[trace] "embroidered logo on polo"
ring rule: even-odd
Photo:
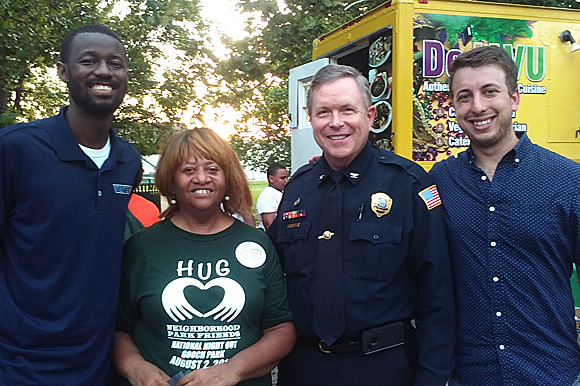
[[[112,184],[114,189],[114,192],[117,194],[121,194],[130,195],[132,192],[132,187],[131,185],[117,184]]]

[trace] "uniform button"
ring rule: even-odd
[[[515,158],[515,162],[518,163],[520,162],[520,159],[519,158]]]
[[[481,180],[485,181],[486,179],[487,181],[487,176],[483,175],[481,176]]]
[[[498,282],[499,280],[500,279],[496,276],[497,277],[493,277],[493,281],[495,282]]]
[[[493,247],[494,247],[498,244],[494,241],[493,241],[489,244]]]
[[[497,311],[499,312],[496,312],[496,316],[499,317],[502,315],[501,312]]]
[[[502,350],[506,349],[505,348],[505,346],[503,345],[499,345],[499,349]]]
[[[379,238],[379,235],[375,234],[374,236],[373,234],[373,239],[376,240],[380,239]]]
[[[101,197],[103,193],[102,192],[101,190],[98,190],[98,193],[97,193],[99,197]]]
[[[492,212],[496,211],[495,210],[495,208],[496,207],[493,206],[489,207],[489,211]]]
[[[381,160],[385,160],[385,156],[381,156],[380,158]]]

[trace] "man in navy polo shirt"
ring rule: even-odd
[[[94,25],[75,29],[63,40],[58,75],[69,87],[70,105],[62,108],[58,115],[38,121],[13,125],[0,130],[0,314],[0,385],[104,385],[107,381],[120,275],[120,263],[126,214],[132,184],[140,164],[138,152],[129,144],[115,135],[111,127],[113,114],[122,102],[127,89],[128,77],[126,51],[118,36],[106,27]]]

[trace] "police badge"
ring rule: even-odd
[[[389,213],[392,206],[393,200],[385,193],[379,192],[371,195],[371,208],[377,217],[381,217]]]

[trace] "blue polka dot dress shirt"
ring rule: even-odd
[[[455,379],[463,385],[572,385],[580,372],[580,354],[574,320],[574,307],[570,283],[572,263],[580,261],[580,164],[533,144],[525,133],[514,149],[504,156],[497,168],[492,180],[476,165],[474,156],[470,149],[453,158],[436,163],[430,173],[437,184],[444,207],[452,262],[457,308],[457,335]]]

